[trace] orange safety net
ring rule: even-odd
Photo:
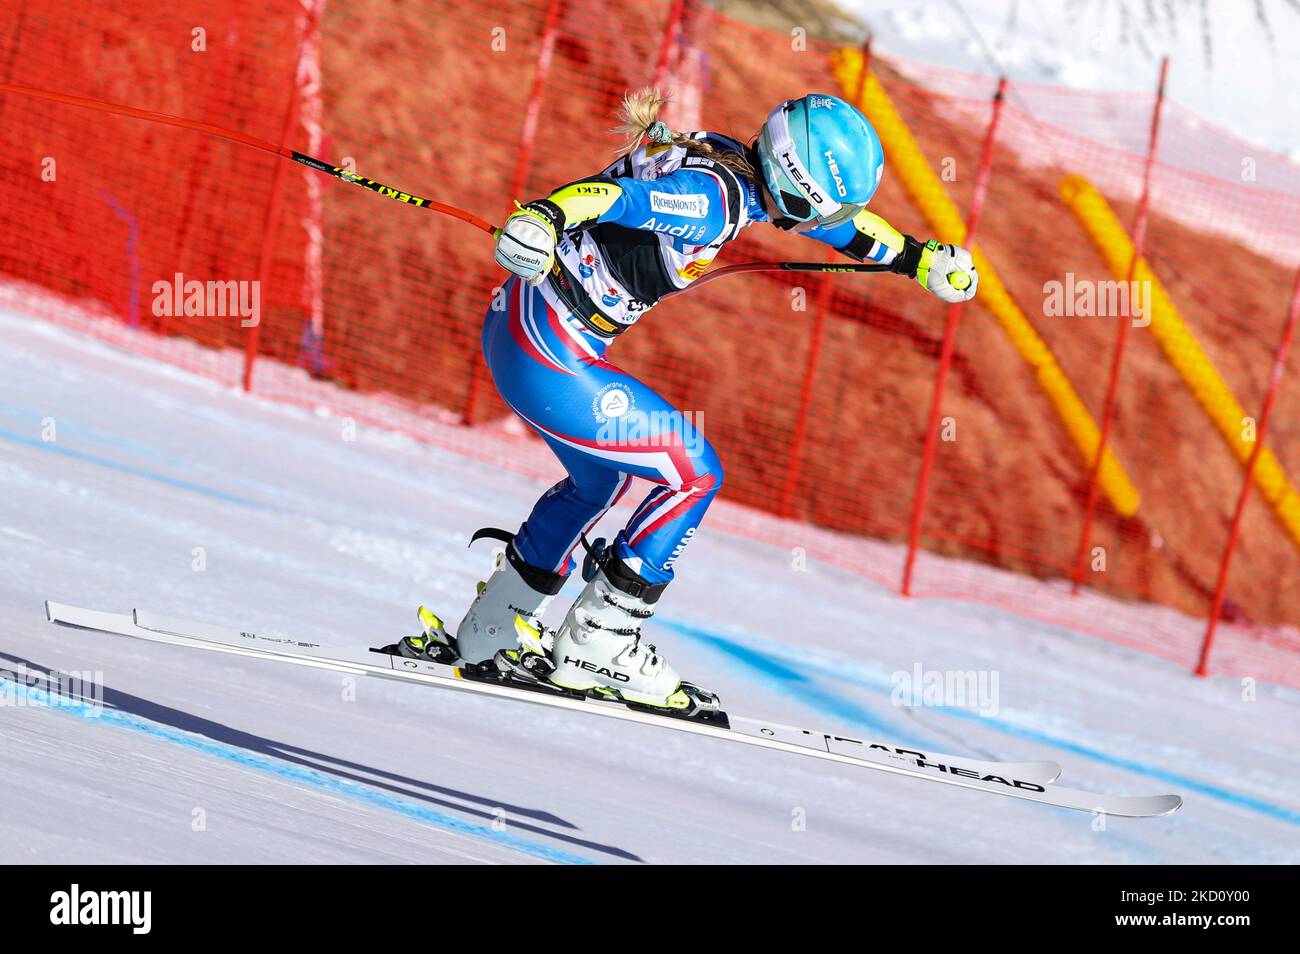
[[[227,383],[240,383],[253,348],[252,392],[368,421],[526,472],[554,476],[559,468],[509,417],[482,368],[477,346],[481,317],[502,278],[486,236],[457,221],[381,198],[286,161],[209,135],[0,93],[0,298]],[[710,128],[748,139],[777,100],[815,90],[844,95],[830,67],[831,46],[730,21],[697,0],[612,5],[591,0],[529,0],[508,6],[404,4],[391,0],[181,0],[162,6],[131,0],[0,1],[0,80],[188,117],[287,145],[395,186],[499,221],[510,206],[607,164],[617,144],[607,131],[622,92],[659,78],[676,95],[667,118],[678,129]],[[1069,594],[1090,472],[1019,355],[990,313],[974,302],[964,312],[947,392],[913,591],[999,604],[1194,665],[1243,469],[1149,333],[1133,329],[1120,378],[1111,447],[1142,495],[1137,515],[1122,519],[1100,495],[1091,542],[1105,553],[1088,567],[1083,595]],[[811,552],[898,587],[946,307],[897,275],[760,275],[723,279],[661,305],[616,347],[617,362],[702,419],[726,466],[725,507],[705,522]],[[1147,256],[1195,337],[1249,414],[1262,405],[1296,267],[1300,171],[1168,103],[1152,188]],[[1012,82],[999,129],[979,242],[1095,419],[1101,418],[1118,318],[1048,315],[1044,283],[1113,277],[1057,193],[1064,174],[1088,175],[1128,225],[1140,187],[1154,95],[1085,93]],[[1300,684],[1300,557],[1272,511],[1256,497],[1248,508],[1211,668]],[[996,80],[875,57],[871,66],[963,211],[969,203]],[[257,283],[260,321],[255,331],[233,316],[166,314],[158,287],[180,281]],[[1300,382],[1284,377],[1268,443],[1291,479],[1300,479]],[[728,249],[725,261],[824,258],[822,246],[756,226]],[[888,169],[872,208],[905,231],[926,237],[926,224]],[[535,92],[535,138],[525,122]]]

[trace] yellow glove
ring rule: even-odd
[[[943,301],[951,303],[964,302],[975,296],[978,285],[978,274],[974,266],[971,254],[962,246],[938,244],[935,240],[930,240],[922,248],[916,272],[916,280]]]

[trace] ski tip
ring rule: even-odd
[[[1051,784],[1058,781],[1062,772],[1060,764],[1053,761],[1037,761],[1039,762],[1010,763],[1014,768],[1009,770],[1016,774],[1021,774],[1027,777],[1032,777],[1041,784]]]
[[[51,601],[47,599],[44,602],[45,611],[48,622],[54,622],[54,616],[51,607]]]
[[[1135,818],[1158,817],[1172,814],[1181,808],[1183,801],[1180,795],[1168,794],[1155,796],[1137,796],[1119,797],[1110,802],[1109,806],[1096,809],[1097,812],[1115,817],[1130,817]]]
[[[1157,814],[1162,815],[1166,815],[1171,814],[1179,810],[1183,804],[1183,800],[1181,796],[1171,794],[1160,797],[1167,807],[1162,811]]]

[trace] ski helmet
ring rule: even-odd
[[[875,194],[883,172],[884,154],[876,132],[862,113],[844,100],[826,94],[810,94],[798,99],[788,100],[775,107],[760,130],[755,148],[766,186],[780,214],[774,218],[774,224],[786,229],[816,220],[818,226],[834,225],[853,218]]]

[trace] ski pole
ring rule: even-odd
[[[800,262],[787,261],[785,262],[753,262],[733,264],[705,273],[686,288],[694,288],[723,276],[758,271],[832,272],[871,273],[891,271],[891,265],[876,263],[846,263]]]
[[[499,230],[486,220],[455,206],[405,192],[279,144],[212,124],[173,115],[0,81],[0,92],[9,92],[166,125],[196,130],[294,161],[340,180],[407,204],[448,215],[495,236]],[[728,275],[759,271],[843,272],[882,272],[890,270],[890,266],[874,263],[750,262],[730,265],[705,273],[688,287],[695,287]]]
[[[172,115],[4,82],[0,82],[0,91],[11,92],[162,124],[192,129],[255,148],[302,164],[333,177],[405,203],[449,215],[491,234],[497,230],[491,223],[457,207],[408,193],[291,149],[247,134],[211,124]]]

